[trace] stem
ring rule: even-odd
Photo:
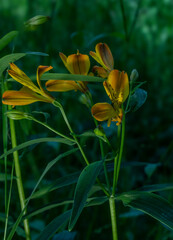
[[[74,133],[68,120],[64,110],[62,106],[59,102],[54,101],[53,105],[59,108],[68,128],[76,143],[85,161],[86,165],[89,165],[90,164],[80,144],[76,136],[75,137],[75,133]],[[99,185],[105,194],[109,197],[110,195],[104,187],[98,178],[96,179]]]
[[[116,178],[118,165],[119,153],[119,149],[118,151],[118,152],[116,156],[115,155],[114,163],[114,167],[113,182],[112,195],[115,196],[116,186]],[[119,148],[119,144],[121,133],[121,125],[119,125],[118,128],[117,139],[118,137],[118,148]]]
[[[22,211],[25,207],[25,197],[23,185],[22,180],[20,165],[19,160],[18,152],[16,150],[13,154],[14,159],[15,171],[16,175],[16,179],[18,190],[20,202],[21,208]],[[10,126],[11,136],[12,146],[13,148],[17,146],[16,135],[14,122],[11,118],[10,121]],[[24,228],[26,236],[26,240],[31,240],[30,233],[29,223],[28,219],[26,219],[22,222],[24,222]],[[26,214],[26,208],[24,212],[23,214]]]
[[[89,165],[89,161],[88,161],[86,156],[77,138],[74,133],[68,120],[64,110],[62,106],[59,102],[54,101],[53,105],[54,103],[54,107],[55,106],[59,108],[64,119],[64,122],[65,120],[67,126],[75,141],[78,146],[79,149],[87,165]]]
[[[69,137],[59,132],[48,125],[47,124],[40,121],[32,117],[31,120],[32,120],[47,128],[58,135],[70,141],[75,142],[76,142],[76,141]]]
[[[118,240],[117,229],[116,216],[115,201],[114,196],[111,195],[110,199],[109,197],[109,202],[110,210],[111,218],[112,228],[113,240]]]
[[[129,37],[128,36],[127,25],[127,21],[125,13],[123,0],[120,0],[121,12],[122,12],[123,22],[124,29],[125,33],[126,40],[128,43]]]
[[[124,146],[125,132],[125,113],[123,113],[123,117],[121,129],[121,139],[120,146],[119,155],[118,164],[116,178],[116,186],[117,184],[119,175],[120,167],[122,159],[123,150]]]

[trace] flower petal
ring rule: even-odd
[[[99,76],[103,78],[107,78],[108,77],[108,73],[103,67],[95,66],[94,66],[92,70],[93,72],[97,74],[97,76]]]
[[[109,120],[108,121],[108,125],[110,126],[111,119],[116,117],[116,113],[113,107],[108,103],[98,103],[94,105],[91,110],[92,114],[96,120],[101,121]]]
[[[117,102],[121,105],[127,98],[129,94],[129,82],[127,73],[118,71],[119,70],[112,70],[108,77],[107,82],[106,80],[103,84],[108,95],[112,102],[119,101]]]
[[[41,79],[40,79],[42,75],[43,74],[48,71],[52,69],[54,67],[50,66],[44,66],[40,65],[37,69],[37,82],[42,92],[43,91],[44,93],[44,90],[41,84]]]
[[[86,55],[78,53],[79,54],[73,54],[69,56],[68,55],[67,62],[67,67],[70,72],[70,73],[74,74],[87,75],[89,71],[90,65],[90,61],[88,55]]]
[[[94,52],[90,51],[90,55],[99,63],[107,70],[110,71],[114,68],[114,60],[111,52],[107,44],[103,43],[98,43],[95,48],[96,52]]]
[[[114,60],[111,52],[107,44],[103,43],[99,43],[98,45],[97,43],[95,50],[96,48],[96,53],[99,57],[102,62],[102,65],[106,66],[106,68],[109,68],[107,69],[112,70],[114,67]]]
[[[2,103],[8,105],[26,105],[39,101],[47,102],[51,102],[46,98],[40,95],[39,95],[28,88],[27,87],[23,87],[20,91],[12,91],[14,90],[5,91],[2,97]]]
[[[65,54],[64,56],[64,54],[60,52],[59,55],[65,66],[67,69],[67,58]]]
[[[10,67],[12,69],[8,70],[8,74],[15,80],[25,86],[38,93],[40,93],[41,92],[39,88],[34,84],[28,76],[13,63],[12,64],[11,62]]]
[[[50,80],[46,82],[46,87],[48,91],[63,92],[74,90],[80,90],[79,86],[78,85],[75,81],[61,80]]]

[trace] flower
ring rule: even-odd
[[[93,71],[97,73],[100,77],[106,78],[108,76],[110,71],[114,69],[114,60],[111,52],[107,44],[103,43],[98,43],[95,48],[96,52],[90,51],[90,55],[103,67],[95,66],[93,67]]]
[[[41,79],[42,74],[48,71],[53,68],[50,66],[39,66],[37,69],[37,82],[39,87],[37,87],[25,73],[21,70],[13,63],[11,63],[10,66],[10,70],[8,70],[8,74],[15,80],[23,85],[23,87],[18,91],[9,90],[4,92],[2,98],[2,103],[8,105],[27,105],[35,102],[40,101],[51,103],[55,100],[54,99],[47,91],[42,88],[40,77]]]
[[[117,122],[116,125],[120,125],[123,117],[123,114],[122,105],[127,98],[129,94],[129,82],[127,73],[123,71],[121,72],[117,70],[112,70],[109,75],[107,80],[103,82],[103,85],[106,91],[106,92],[112,103],[113,104],[105,103],[97,103],[93,106],[91,110],[92,114],[96,120],[101,121],[109,120],[108,121],[108,128],[110,125],[112,120],[113,121]]]
[[[77,53],[78,54],[73,54],[66,57],[63,53],[59,53],[60,57],[63,62],[65,66],[71,74],[74,74],[87,75],[89,71],[90,65],[90,61],[88,55],[80,54],[78,50]],[[86,82],[79,81],[65,80],[50,80],[46,82],[46,87],[48,91],[52,91],[63,92],[74,90],[76,91],[78,90],[84,93],[88,90]]]

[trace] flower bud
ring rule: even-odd
[[[32,116],[30,114],[16,110],[11,110],[13,111],[8,111],[4,114],[6,114],[8,118],[15,120],[30,119],[32,119]]]
[[[105,133],[102,126],[100,124],[98,127],[94,129],[94,133],[98,136],[105,137]]]
[[[133,69],[130,76],[130,80],[131,82],[135,82],[136,80],[139,76],[138,71],[135,69]]]
[[[30,19],[26,22],[24,23],[26,28],[31,31],[32,31],[36,30],[38,26],[48,21],[50,17],[41,15],[38,15]]]

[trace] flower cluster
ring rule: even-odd
[[[108,125],[110,127],[111,121],[115,121],[117,125],[121,124],[123,113],[122,106],[124,102],[127,98],[129,94],[129,82],[127,73],[118,71],[114,69],[114,60],[111,52],[107,44],[103,43],[98,43],[95,48],[95,52],[90,51],[90,55],[102,66],[94,66],[92,71],[99,76],[106,79],[104,80],[103,85],[107,94],[111,101],[111,104],[106,102],[102,103],[96,103],[91,109],[92,114],[95,119],[99,121],[108,121]],[[25,105],[40,101],[44,102],[53,103],[55,99],[50,95],[48,91],[53,92],[64,92],[73,90],[77,91],[78,90],[85,94],[88,91],[87,82],[82,81],[64,80],[48,80],[45,85],[46,86],[46,90],[42,87],[40,78],[42,74],[48,71],[53,68],[50,66],[39,66],[37,69],[37,80],[38,86],[36,86],[28,76],[13,63],[10,63],[10,70],[8,70],[9,75],[18,82],[24,86],[18,91],[11,90],[4,92],[3,97],[2,95],[3,101],[2,99],[3,104],[12,105]],[[77,54],[73,54],[68,56],[68,57],[61,53],[59,55],[65,66],[71,74],[90,75],[94,73],[89,73],[90,65],[90,61],[88,55],[82,54],[77,51]]]

